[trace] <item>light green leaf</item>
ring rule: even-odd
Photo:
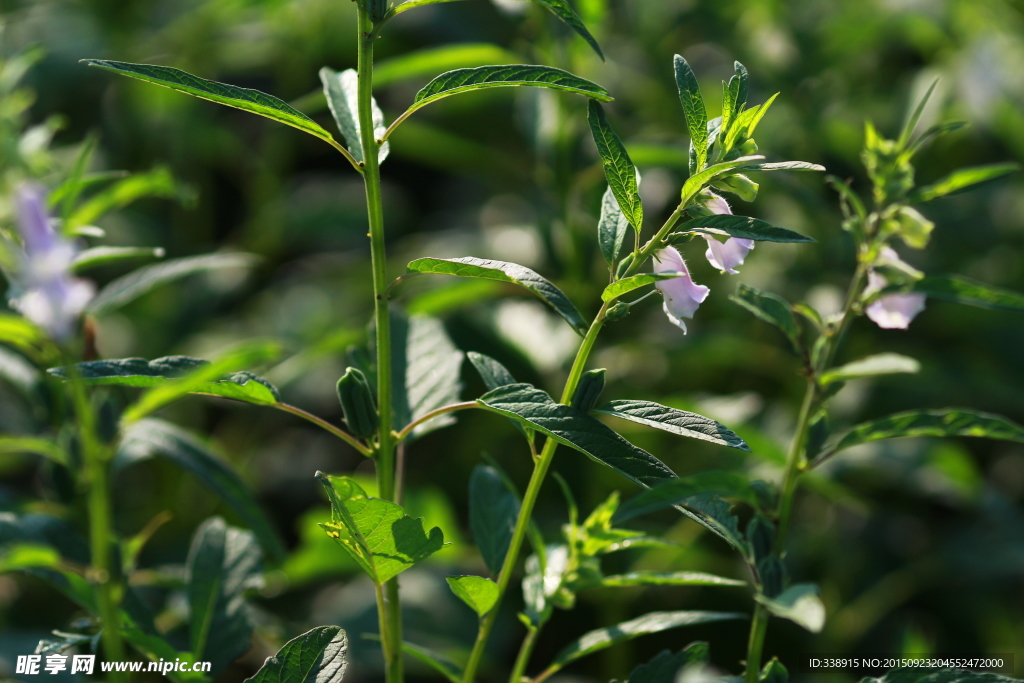
[[[476,612],[478,616],[482,617],[488,613],[497,602],[499,595],[498,586],[491,580],[483,577],[473,576],[446,577],[448,584],[454,594]]]
[[[720,176],[748,164],[752,161],[763,159],[762,155],[753,155],[726,162],[718,163],[690,176],[684,183],[681,194],[683,204],[689,205],[692,199],[708,184]]]
[[[337,72],[325,67],[320,70],[319,74],[330,110],[335,121],[346,142],[352,157],[358,162],[363,162],[365,158],[363,153],[358,112],[358,75],[354,69],[347,69],[341,72]],[[380,139],[386,130],[383,113],[377,104],[375,99],[371,98],[372,118],[375,138]],[[380,147],[378,153],[378,162],[383,162],[389,152],[389,143],[385,141]]]
[[[55,442],[47,438],[27,436],[11,436],[1,435],[0,440],[0,453],[30,453],[42,456],[58,464],[68,465],[67,455],[64,449]]]
[[[47,344],[47,337],[42,330],[27,320],[17,315],[0,313],[0,343],[6,344],[32,355],[38,354],[39,348]]]
[[[594,410],[594,412],[609,415],[634,422],[682,436],[749,451],[747,444],[733,432],[716,421],[698,414],[669,407],[654,402],[638,400],[614,400]]]
[[[279,99],[258,91],[206,80],[175,68],[161,66],[88,59],[81,62],[90,66],[95,66],[127,76],[166,87],[204,99],[257,114],[296,128],[333,144],[334,140],[330,134],[311,119]]]
[[[761,241],[792,243],[814,242],[813,239],[790,230],[774,226],[763,220],[745,216],[727,215],[714,215],[688,220],[675,229],[680,232],[694,232]]]
[[[651,454],[631,444],[599,421],[575,408],[554,402],[545,392],[528,384],[516,384],[494,389],[476,400],[483,408],[521,421],[551,438],[584,454],[597,462],[610,467],[637,484],[646,487],[675,476],[671,469]]]
[[[491,65],[469,68],[458,69],[444,73],[435,78],[416,94],[413,104],[406,114],[447,96],[484,88],[526,86],[544,87],[571,92],[604,101],[609,101],[613,99],[606,89],[600,86],[563,70],[547,66],[514,64],[516,65]]]
[[[190,612],[189,620],[190,648],[196,660],[212,662],[211,675],[216,675],[235,659],[250,649],[253,624],[247,610],[244,595],[246,591],[262,588],[263,584],[261,555],[252,533],[226,525],[223,519],[214,516],[202,524],[194,536],[187,563],[187,590]]]
[[[696,76],[687,62],[682,56],[677,54],[674,58],[674,72],[679,96],[686,119],[691,139],[691,143],[696,154],[696,170],[702,171],[707,160],[708,148],[709,143],[707,125],[707,113]]]
[[[802,583],[791,586],[782,593],[772,599],[762,595],[755,595],[756,599],[767,607],[770,612],[776,616],[787,619],[814,633],[820,633],[824,626],[826,617],[825,608],[818,594],[818,589],[816,585],[808,583]]]
[[[28,543],[6,544],[0,548],[0,574],[32,568],[57,568],[61,565],[62,559],[56,549],[50,546]]]
[[[470,524],[475,543],[488,568],[496,577],[502,568],[513,534],[520,509],[520,502],[516,492],[510,489],[507,483],[495,468],[483,465],[477,465],[471,475],[469,489],[469,504]]]
[[[747,138],[752,138],[758,124],[780,93],[776,93],[761,105],[755,106],[739,114],[731,126],[723,142],[725,149],[731,149],[737,141]]]
[[[642,230],[643,216],[643,206],[638,191],[637,171],[622,141],[609,124],[602,106],[595,100],[589,101],[588,120],[609,187],[622,213],[630,224],[638,233]]]
[[[588,326],[582,315],[564,293],[547,280],[532,270],[514,263],[470,257],[448,259],[428,258],[416,259],[408,264],[408,271],[413,272],[439,274],[495,280],[517,284],[528,289],[539,297],[553,309],[581,334],[585,333]]]
[[[914,359],[895,353],[882,353],[863,358],[826,371],[820,377],[820,383],[824,385],[835,382],[874,376],[893,374],[916,374],[920,369],[920,363]]]
[[[245,683],[303,683],[307,680],[311,683],[341,683],[347,668],[347,658],[348,644],[346,632],[337,626],[319,626],[289,641],[273,656],[268,658],[256,674],[245,680]]]
[[[983,308],[999,310],[1024,311],[1024,294],[993,287],[956,275],[932,275],[914,283],[913,291],[923,293],[929,297],[942,299]]]
[[[180,258],[143,267],[114,280],[102,288],[85,309],[87,313],[97,316],[111,312],[151,291],[157,287],[190,275],[203,272],[228,268],[252,268],[258,259],[253,255],[240,253],[222,253]]]
[[[440,549],[444,544],[442,531],[435,526],[428,534],[424,533],[422,519],[408,518],[402,507],[392,502],[370,497],[350,478],[328,476],[318,472],[317,477],[327,491],[332,505],[332,522],[320,525],[366,572],[375,583],[381,585]]]
[[[1003,176],[1020,170],[1020,164],[1011,162],[960,169],[953,172],[935,183],[916,189],[907,199],[907,203],[921,203],[933,200],[940,197],[961,192],[975,185],[996,179]]]
[[[609,184],[602,198],[601,211],[598,226],[598,239],[601,251],[607,263],[612,267],[616,263],[623,244],[629,223],[621,209]]]
[[[608,285],[603,291],[601,297],[603,302],[610,302],[623,295],[637,289],[659,281],[679,277],[685,275],[684,273],[668,272],[660,273],[645,273],[618,280]]]
[[[601,580],[599,586],[606,587],[653,586],[673,585],[722,586],[745,586],[746,582],[699,572],[630,572],[625,574],[605,576]]]
[[[162,457],[194,475],[229,505],[256,535],[267,554],[276,559],[284,558],[284,549],[271,523],[239,476],[227,463],[225,458],[197,436],[163,420],[148,418],[130,425],[122,436],[111,470],[116,473],[133,464],[155,457]]]
[[[122,247],[94,247],[80,252],[75,258],[71,265],[72,272],[80,273],[93,268],[109,265],[140,260],[161,259],[164,255],[164,250],[160,248]]]
[[[152,197],[172,198],[177,197],[184,198],[189,196],[190,192],[179,185],[167,168],[157,167],[150,171],[130,175],[97,193],[86,201],[71,214],[64,229],[72,234],[82,226],[87,226],[111,211],[124,207],[141,198]]]
[[[709,648],[707,643],[695,642],[674,655],[668,650],[663,651],[649,661],[636,667],[629,675],[626,683],[676,683],[677,675],[684,667],[707,663],[709,656]]]
[[[815,163],[800,161],[786,161],[782,162],[756,163],[741,167],[739,171],[743,172],[764,171],[762,172],[781,171],[808,171],[823,172],[827,170],[825,167]]]
[[[595,38],[591,34],[584,24],[579,16],[572,7],[566,0],[534,0],[538,4],[546,8],[583,38],[593,49],[603,62],[605,57]]]
[[[800,355],[802,348],[797,322],[788,303],[777,295],[761,291],[747,285],[740,284],[735,295],[731,295],[730,299],[749,311],[757,318],[778,328],[787,338],[796,352]]]
[[[476,67],[482,65],[512,64],[518,59],[516,55],[496,45],[485,43],[461,43],[429,48],[410,52],[384,60],[374,65],[374,86],[379,87],[394,83],[466,67]]]

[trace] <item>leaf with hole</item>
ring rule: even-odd
[[[643,206],[638,190],[637,171],[622,141],[609,123],[602,107],[597,101],[591,100],[589,104],[588,119],[593,138],[597,148],[608,184],[621,212],[637,233],[642,230],[643,216]]]
[[[246,679],[244,683],[302,683],[306,681],[313,683],[341,683],[347,668],[348,642],[346,632],[338,626],[318,626],[288,641],[275,655],[268,657],[260,669],[251,677]]]
[[[454,594],[472,609],[481,617],[487,614],[497,602],[499,595],[498,586],[491,580],[483,577],[473,576],[446,577],[447,583]]]
[[[748,451],[750,450],[746,443],[733,432],[716,421],[698,414],[673,408],[649,401],[633,400],[614,400],[594,410],[594,412],[609,415],[665,431],[673,434]]]

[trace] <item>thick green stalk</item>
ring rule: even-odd
[[[388,287],[382,199],[378,156],[379,144],[375,137],[372,115],[372,91],[374,26],[363,4],[357,2],[358,86],[358,113],[364,169],[363,174],[367,203],[373,279],[376,338],[377,395],[380,424],[376,453],[377,477],[380,498],[394,501],[396,493],[395,441],[392,432],[392,370],[390,321],[387,291]],[[381,624],[387,683],[401,683],[403,677],[401,612],[397,579],[391,579],[378,594],[378,610],[382,615]]]

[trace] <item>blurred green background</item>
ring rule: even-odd
[[[354,9],[347,0],[1,0],[3,58],[38,45],[45,53],[24,80],[34,93],[32,124],[60,117],[54,143],[67,163],[87,135],[100,140],[95,169],[169,169],[191,200],[147,199],[100,221],[113,243],[165,247],[169,257],[237,249],[261,256],[257,268],[185,279],[96,322],[98,351],[105,357],[211,356],[231,342],[255,336],[281,339],[289,355],[265,373],[290,402],[333,420],[340,417],[333,384],[344,371],[346,346],[363,341],[371,310],[362,182],[330,147],[254,116],[84,67],[78,59],[101,58],[172,65],[203,77],[263,90],[298,105],[333,130],[318,89],[317,69],[354,67]],[[607,111],[643,173],[642,194],[652,223],[669,212],[685,172],[686,129],[672,79],[671,56],[678,51],[694,65],[713,113],[735,58],[751,70],[751,103],[782,93],[759,130],[758,141],[770,161],[801,158],[865,189],[858,158],[865,118],[894,137],[908,104],[939,79],[924,120],[963,119],[971,126],[934,144],[919,158],[918,180],[927,183],[962,165],[1024,159],[1024,3],[1005,0],[579,0],[575,5],[608,54],[605,64],[542,8],[515,0],[473,0],[418,9],[391,21],[377,46],[381,83],[376,96],[390,121],[433,74],[387,63],[411,51],[462,44],[464,66],[502,61],[559,65],[601,84],[617,98]],[[887,442],[841,455],[801,495],[790,546],[791,575],[819,583],[830,617],[823,635],[811,636],[789,622],[773,621],[766,648],[792,667],[807,653],[1015,653],[1017,677],[1024,669],[1024,446],[997,442],[913,440]],[[606,276],[594,236],[604,179],[587,130],[582,98],[514,89],[454,97],[416,115],[396,133],[382,173],[393,275],[412,257],[476,255],[523,263],[553,279],[591,315]],[[810,247],[761,243],[735,277],[716,274],[695,243],[687,252],[696,281],[713,290],[684,335],[667,322],[655,297],[604,335],[591,365],[609,368],[607,397],[651,399],[704,412],[732,427],[755,448],[751,456],[632,429],[626,435],[683,474],[715,465],[773,480],[802,389],[797,364],[776,333],[727,300],[739,281],[827,310],[836,308],[854,264],[850,240],[840,229],[836,197],[818,174],[763,174],[759,199],[733,208],[815,237]],[[353,638],[350,681],[379,679],[376,645],[358,635],[376,630],[372,591],[314,524],[328,516],[313,471],[371,474],[370,462],[288,416],[196,398],[164,410],[167,419],[209,435],[250,484],[291,552],[254,601],[261,626],[255,648],[219,679],[242,680],[286,639],[316,624],[341,623]],[[931,301],[908,331],[882,331],[863,319],[854,326],[841,361],[888,349],[920,359],[920,375],[853,382],[836,399],[838,419],[850,422],[915,407],[971,406],[1024,422],[1024,317]],[[407,452],[408,509],[442,528],[454,545],[402,579],[409,639],[463,657],[473,637],[473,616],[446,591],[444,575],[481,572],[466,520],[466,489],[471,468],[487,453],[524,488],[530,460],[509,423],[486,415],[462,414],[458,424],[417,441]],[[511,290],[420,278],[398,290],[400,304],[441,317],[457,346],[497,356],[521,379],[557,391],[577,338],[541,305]],[[930,249],[905,256],[923,271],[956,273],[1024,292],[1024,176],[1017,176],[924,207],[937,226]],[[206,488],[166,463],[149,461],[125,470],[116,484],[116,526],[131,535],[164,509],[174,514],[147,545],[140,563],[155,575],[184,560],[194,527],[214,512],[240,523]],[[585,593],[574,611],[558,614],[534,659],[534,669],[581,632],[655,609],[751,609],[743,589],[651,588]],[[64,628],[77,617],[75,608],[35,580],[0,575],[0,672],[51,628]],[[665,647],[709,639],[714,664],[735,674],[745,650],[746,623],[692,627],[621,646],[576,665],[562,680],[610,680]],[[682,543],[679,551],[636,551],[617,567],[700,569],[746,578],[724,543],[667,513],[644,524]],[[0,456],[0,509],[59,509],[52,478],[30,458]],[[555,464],[587,511],[624,482],[572,452],[560,452]],[[506,672],[522,636],[516,597],[507,607],[484,676]],[[31,432],[33,415],[14,387],[0,386],[0,430]],[[552,542],[566,518],[565,504],[552,481],[542,494],[537,521]],[[173,634],[182,617],[171,601],[158,622]],[[483,390],[467,367],[466,397]]]

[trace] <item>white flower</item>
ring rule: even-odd
[[[729,274],[738,274],[736,266],[742,265],[748,252],[754,248],[755,244],[754,240],[739,238],[728,238],[724,244],[711,235],[703,235],[708,245],[708,249],[705,255],[709,262],[719,270]],[[722,197],[710,192],[704,206],[714,214],[721,215],[733,215],[726,200]]]
[[[681,318],[692,318],[697,309],[709,294],[709,288],[694,283],[680,254],[675,248],[669,247],[654,254],[654,273],[666,272],[681,273],[678,277],[660,281],[655,284],[664,297],[664,310],[670,321],[686,332],[686,327]]]
[[[919,293],[894,293],[881,296],[866,308],[866,315],[882,329],[907,329],[913,318],[925,308],[926,295]],[[868,284],[863,293],[868,296],[885,288],[889,284],[883,276],[872,270],[868,274]]]

